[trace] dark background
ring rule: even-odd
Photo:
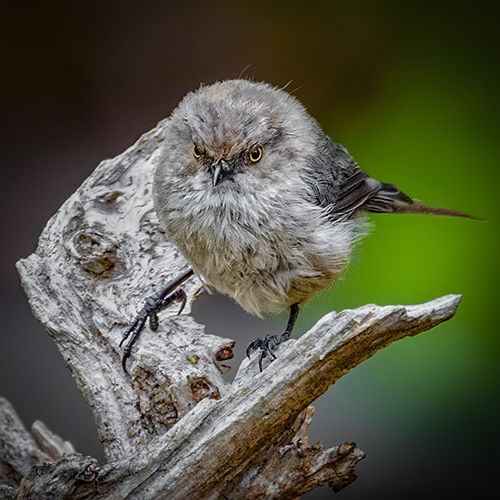
[[[349,373],[315,403],[317,411],[309,436],[329,447],[346,440],[356,442],[368,455],[357,467],[358,481],[339,494],[341,499],[416,498],[437,494],[476,499],[492,492],[499,472],[499,342],[497,314],[498,255],[499,59],[498,15],[491,2],[395,1],[160,1],[45,2],[3,0],[0,21],[1,206],[0,315],[0,395],[11,400],[27,427],[37,418],[74,444],[78,451],[103,459],[92,416],[55,347],[29,310],[13,264],[35,250],[37,238],[49,218],[103,159],[119,154],[169,113],[186,93],[204,83],[242,76],[286,87],[300,99],[332,139],[344,145],[364,169],[381,181],[394,183],[408,194],[431,204],[454,208],[484,218],[487,222],[408,216],[374,216],[377,228],[358,249],[356,261],[340,286],[313,301],[300,318],[294,334],[300,335],[324,313],[374,302],[380,305],[423,302],[448,293],[464,294],[455,319],[415,338],[395,343]],[[194,316],[212,332],[238,340],[236,367],[251,336],[284,329],[284,315],[263,322],[247,315],[225,298],[204,296],[195,305]],[[308,500],[333,497],[327,486],[303,496]]]

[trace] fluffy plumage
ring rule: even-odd
[[[433,208],[412,200],[392,185],[378,182],[360,170],[344,148],[329,139],[296,99],[283,91],[262,83],[255,83],[244,80],[232,80],[202,87],[184,98],[168,120],[154,181],[154,196],[156,209],[168,239],[177,245],[207,286],[232,297],[248,312],[258,315],[277,312],[296,304],[300,306],[339,279],[347,264],[352,246],[364,233],[363,212],[423,213],[467,217],[455,211]]]

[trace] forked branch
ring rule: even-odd
[[[233,341],[210,335],[187,314],[202,285],[195,277],[184,283],[188,300],[184,314],[177,317],[175,310],[161,313],[158,332],[142,336],[127,364],[130,376],[122,371],[119,341],[144,301],[188,265],[174,247],[163,240],[151,202],[151,186],[153,166],[161,138],[162,123],[121,156],[102,163],[49,222],[41,236],[36,252],[17,265],[34,314],[41,320],[67,362],[94,415],[109,464],[100,467],[93,458],[70,455],[32,467],[21,482],[16,498],[157,499],[292,499],[326,482],[334,489],[341,489],[354,480],[354,467],[364,453],[349,442],[325,451],[320,444],[309,446],[306,432],[314,411],[307,407],[341,376],[391,342],[424,331],[453,316],[461,297],[450,295],[418,306],[366,306],[327,315],[297,341],[286,342],[277,353],[277,359],[260,374],[256,359],[245,360],[233,384],[223,379],[224,361],[232,356]],[[14,495],[14,489],[3,488],[3,498]]]

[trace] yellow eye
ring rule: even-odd
[[[195,144],[194,145],[193,150],[193,154],[196,159],[198,159],[200,158],[202,153],[199,147]]]
[[[263,150],[261,146],[254,148],[250,153],[249,157],[251,161],[251,162],[256,163],[261,160],[261,159],[263,155]]]

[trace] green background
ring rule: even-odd
[[[285,86],[306,106],[331,138],[345,146],[361,167],[378,180],[395,184],[408,195],[430,204],[463,211],[486,221],[417,216],[373,215],[374,230],[359,246],[344,281],[309,304],[299,318],[294,336],[304,333],[323,313],[368,304],[417,304],[452,292],[464,295],[455,318],[433,330],[391,345],[346,375],[315,403],[317,410],[310,432],[312,442],[320,439],[327,447],[354,440],[368,455],[358,466],[358,481],[340,493],[342,499],[417,498],[437,494],[476,499],[494,491],[499,468],[499,333],[497,314],[499,211],[499,43],[497,9],[492,2],[368,1],[152,1],[60,2],[6,1],[0,21],[0,52],[3,70],[0,91],[2,193],[1,204],[0,329],[0,394],[12,402],[27,426],[39,417],[83,453],[103,458],[92,417],[54,346],[28,310],[13,264],[35,250],[37,238],[49,218],[103,158],[116,156],[171,112],[181,98],[200,84],[241,76]],[[238,340],[233,373],[251,337],[282,330],[286,321],[284,314],[264,322],[246,315],[226,298],[204,295],[194,306],[194,316],[212,332]],[[332,498],[327,486],[303,496],[307,500]]]

